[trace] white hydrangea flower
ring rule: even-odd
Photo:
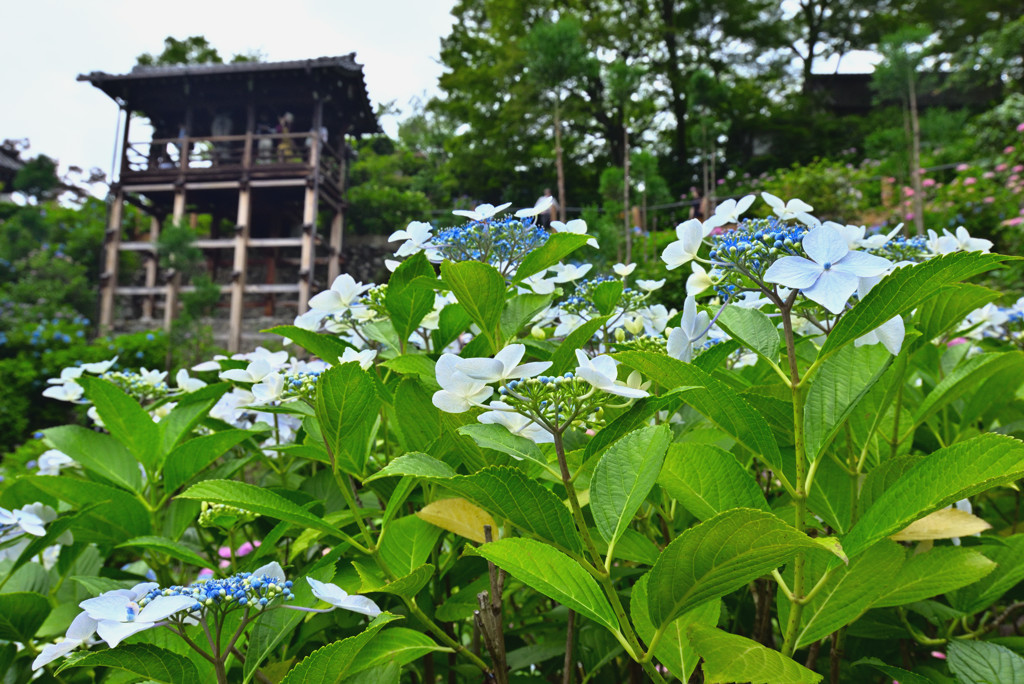
[[[618,361],[607,355],[601,355],[591,359],[581,350],[575,350],[578,366],[574,374],[588,383],[596,389],[607,393],[632,399],[641,398],[648,396],[648,392],[639,388],[631,387],[617,379],[617,371]]]

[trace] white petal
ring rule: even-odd
[[[128,596],[115,594],[106,594],[80,602],[79,606],[87,613],[89,617],[95,620],[123,621],[128,619],[128,610],[131,600]]]
[[[339,293],[334,290],[325,290],[312,297],[308,303],[309,307],[316,310],[331,313],[341,310],[346,308],[343,300]]]
[[[257,577],[261,577],[265,576],[280,582],[286,581],[286,576],[280,564],[274,561],[258,568],[252,572],[252,576]]]
[[[93,619],[86,612],[82,612],[73,620],[66,633],[66,638],[70,640],[84,641],[94,634],[98,623]]]
[[[340,607],[348,610],[366,615],[372,618],[376,617],[381,614],[380,608],[370,599],[364,596],[358,595],[350,595],[337,604]]]
[[[153,622],[122,622],[108,621],[104,620],[99,622],[97,629],[97,634],[112,648],[116,647],[122,640],[132,635],[155,626]]]
[[[338,602],[343,600],[350,595],[335,584],[322,582],[311,577],[306,577],[307,581],[311,588],[313,595],[317,598],[333,605],[339,605]]]
[[[466,412],[471,408],[471,404],[463,397],[455,394],[446,390],[439,390],[432,395],[432,402],[435,407],[445,412],[457,414]]]
[[[517,366],[507,374],[507,379],[518,379],[535,377],[552,366],[552,362],[548,361],[542,362],[531,362]]]
[[[187,596],[158,596],[143,607],[136,618],[135,622],[144,622],[153,623],[161,621],[174,614],[182,611],[191,609],[196,603],[195,599]]]
[[[516,366],[525,354],[525,345],[521,344],[513,344],[507,346],[496,354],[494,358],[502,364],[506,370],[510,370]]]
[[[474,379],[484,382],[496,382],[504,378],[505,368],[504,364],[498,359],[484,358],[471,358],[467,359],[460,359],[457,367],[459,371]]]
[[[772,283],[777,283],[790,288],[801,289],[811,286],[823,272],[822,266],[812,261],[799,256],[787,256],[779,259],[772,264],[764,274],[764,281]]]
[[[37,670],[59,658],[65,655],[81,644],[82,640],[72,639],[66,639],[58,643],[45,645],[32,663],[32,671]]]
[[[778,210],[784,208],[784,204],[781,199],[776,196],[766,192],[762,192],[761,195],[765,202],[769,204],[774,210]]]

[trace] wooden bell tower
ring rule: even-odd
[[[165,219],[178,223],[201,213],[213,218],[210,238],[198,240],[229,304],[228,349],[240,350],[246,309],[295,305],[296,314],[306,312],[310,296],[338,276],[345,219],[347,171],[350,155],[347,137],[380,131],[366,92],[362,68],[352,55],[275,63],[242,63],[183,66],[135,67],[130,73],[117,75],[95,72],[77,77],[94,85],[119,103],[122,121],[116,158],[121,161],[110,190],[113,200],[106,237],[100,312],[101,331],[114,327],[118,306],[129,305],[131,314],[150,319],[161,306],[167,328],[175,315],[178,293],[188,289],[173,272],[164,273],[160,284],[155,245]],[[149,239],[123,242],[121,225],[125,201],[138,206],[150,216]],[[120,254],[126,251],[142,253],[145,272],[119,275]],[[131,121],[146,117],[153,129],[151,140],[136,140]],[[317,271],[317,252],[326,255],[326,273]],[[221,224],[233,225],[233,234],[222,235]]]

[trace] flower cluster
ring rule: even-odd
[[[149,370],[141,367],[138,372],[126,371],[110,371],[103,373],[100,377],[114,384],[141,403],[147,403],[161,399],[172,393],[165,380],[167,375],[166,371]]]
[[[452,261],[479,261],[493,265],[506,276],[513,274],[527,254],[543,245],[550,236],[548,231],[531,220],[514,217],[499,219],[489,217],[482,220],[474,220],[465,225],[440,230],[434,240],[434,244],[440,257]]]
[[[260,516],[256,513],[233,506],[203,501],[201,505],[201,511],[197,522],[203,527],[218,527],[226,529],[231,529],[238,525],[253,521]]]

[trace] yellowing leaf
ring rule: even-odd
[[[492,539],[497,539],[497,527],[490,514],[466,500],[461,498],[452,498],[435,501],[416,513],[417,517],[431,524],[479,543],[485,543],[484,526],[489,524],[494,532]]]
[[[951,508],[945,508],[932,513],[912,523],[904,529],[890,537],[896,541],[918,541],[970,536],[991,528],[989,523],[967,512]]]

